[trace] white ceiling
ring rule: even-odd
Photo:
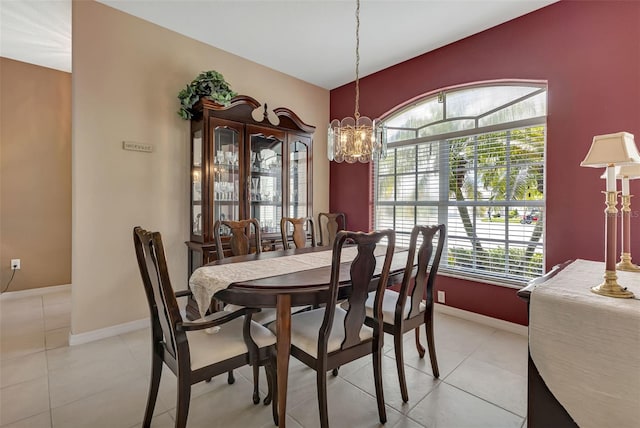
[[[20,0],[0,0],[0,56],[59,70],[71,72],[71,0],[48,1]]]
[[[107,5],[266,66],[327,89],[332,89],[355,80],[355,0],[98,0]],[[558,0],[361,0],[360,53],[360,76],[364,76],[492,27],[550,4]],[[0,56],[71,72],[71,0],[0,0]]]

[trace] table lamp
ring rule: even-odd
[[[633,164],[619,167],[616,167],[616,177],[622,181],[622,231],[621,235],[622,245],[622,249],[619,263],[616,266],[618,270],[640,272],[640,267],[632,263],[631,250],[631,230],[630,226],[631,220],[631,196],[629,186],[629,180],[640,179],[640,164]]]
[[[617,231],[617,195],[615,166],[622,166],[636,163],[640,163],[640,154],[635,144],[633,135],[626,132],[595,136],[588,153],[580,165],[586,167],[606,167],[606,182],[605,203],[607,207],[605,211],[605,266],[604,283],[591,288],[594,293],[610,297],[625,298],[634,298],[633,293],[618,284],[615,263],[617,247],[616,243]]]

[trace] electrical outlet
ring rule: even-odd
[[[19,259],[11,259],[11,269],[13,270],[17,270],[21,269],[21,260]]]
[[[438,303],[440,303],[444,304],[445,302],[445,291],[437,291],[437,299]]]

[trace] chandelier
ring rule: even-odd
[[[355,103],[354,117],[347,117],[341,121],[334,119],[330,124],[328,130],[328,157],[330,161],[353,163],[357,162],[366,163],[378,157],[386,155],[386,136],[385,129],[376,122],[365,116],[360,116],[359,109],[359,31],[360,21],[359,17],[360,7],[360,0],[356,1],[356,56]]]

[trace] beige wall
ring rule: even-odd
[[[16,272],[8,291],[15,291],[71,283],[71,74],[0,57],[0,282],[0,288],[5,288],[11,276],[10,259],[21,258],[21,270]]]
[[[177,117],[177,92],[201,71],[213,69],[222,73],[235,91],[252,97],[272,107],[289,107],[305,121],[318,127],[314,138],[314,207],[316,212],[328,210],[328,162],[326,158],[326,132],[329,110],[329,92],[325,90],[91,1],[73,1],[73,261],[72,334],[79,334],[147,317],[148,313],[133,251],[132,228],[137,225],[162,231],[174,288],[185,289],[187,282],[187,255],[184,241],[188,240],[189,154],[188,139],[189,123]],[[154,144],[154,152],[150,154],[121,150],[123,140]],[[274,37],[273,43],[283,39]]]

